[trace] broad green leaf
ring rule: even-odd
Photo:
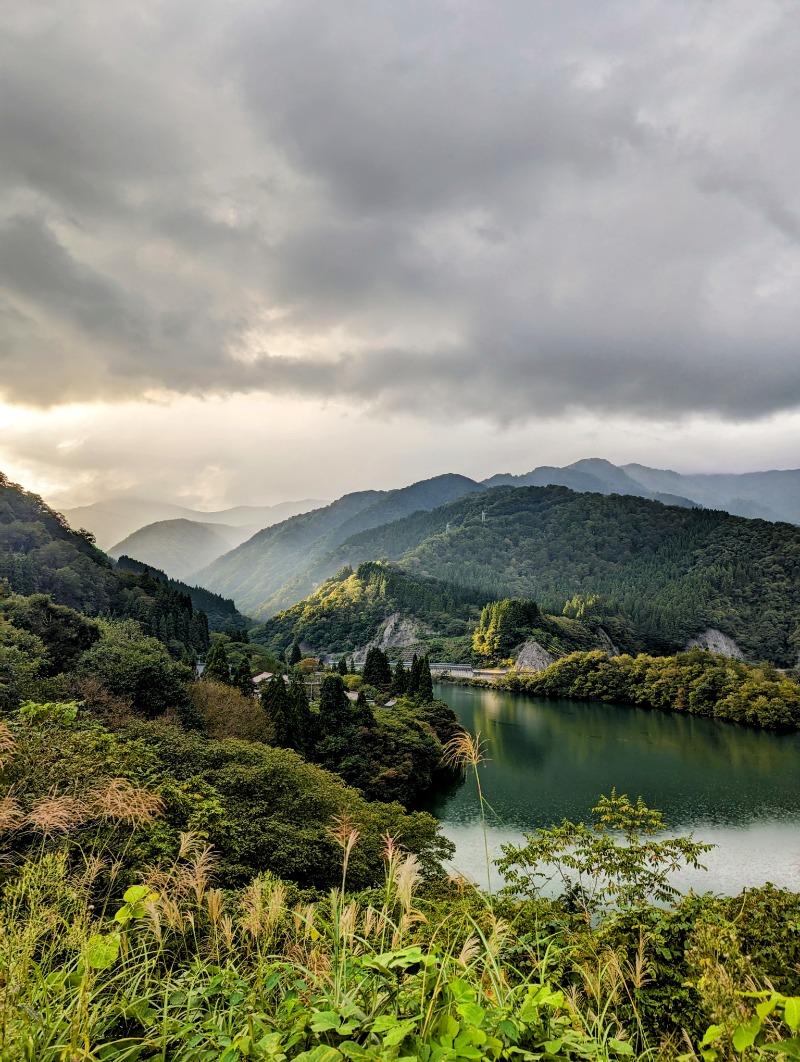
[[[609,1047],[618,1055],[623,1056],[632,1056],[634,1053],[632,1046],[628,1042],[619,1040],[611,1037],[608,1042]]]
[[[724,1033],[724,1028],[719,1025],[712,1025],[708,1027],[703,1038],[700,1042],[700,1046],[703,1047],[715,1042]]]
[[[486,1016],[486,1012],[481,1006],[476,1003],[471,1002],[458,1005],[458,1011],[463,1019],[473,1025],[481,1026]]]
[[[127,889],[123,896],[123,901],[128,904],[133,905],[146,899],[150,893],[149,887],[142,885],[134,885]]]
[[[790,1040],[769,1044],[765,1044],[760,1047],[761,1051],[779,1054],[790,1060],[800,1060],[800,1038],[793,1038]]]
[[[758,1004],[756,1008],[756,1012],[758,1016],[762,1021],[772,1013],[779,1001],[779,997],[774,993]]]
[[[414,1029],[417,1023],[416,1019],[410,1019],[397,1024],[395,1028],[389,1030],[384,1037],[383,1042],[383,1047],[391,1047],[398,1046]]]
[[[336,1048],[320,1045],[310,1051],[301,1053],[295,1057],[295,1062],[339,1062],[344,1056]]]
[[[342,1017],[338,1012],[332,1011],[324,1011],[316,1013],[311,1016],[310,1022],[312,1029],[316,1032],[321,1032],[338,1029],[342,1021]]]
[[[786,999],[784,1007],[784,1018],[786,1022],[793,1031],[797,1031],[800,1027],[800,997],[790,997]]]
[[[90,968],[97,970],[108,969],[116,960],[119,954],[120,942],[116,935],[108,935],[96,934],[88,939],[86,951],[86,960]]]
[[[748,1021],[741,1024],[736,1028],[733,1034],[732,1041],[735,1051],[742,1052],[753,1044],[761,1029],[761,1020],[754,1014]]]

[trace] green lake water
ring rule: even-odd
[[[481,785],[494,813],[488,817],[490,854],[499,857],[501,843],[521,841],[524,831],[553,824],[563,818],[584,819],[600,794],[609,794],[613,787],[662,811],[669,833],[689,833],[718,846],[704,858],[707,872],[683,871],[675,881],[680,888],[729,893],[767,882],[800,891],[800,734],[781,735],[707,719],[624,706],[524,697],[493,690],[438,684],[435,692],[452,707],[470,733],[481,732],[489,759],[481,768]],[[468,778],[463,786],[430,802],[429,809],[443,822],[443,831],[457,846],[452,868],[483,884],[487,878],[475,780]],[[495,869],[492,882],[500,883]]]

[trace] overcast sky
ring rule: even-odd
[[[791,0],[625,0],[614,2],[547,0],[225,0],[27,0],[0,5],[0,468],[56,502],[76,505],[122,490],[212,507],[396,486],[448,470],[479,477],[592,455],[694,471],[800,466],[800,4]]]

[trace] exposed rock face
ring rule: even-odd
[[[383,649],[392,648],[405,648],[419,643],[421,636],[432,633],[428,628],[411,618],[402,616],[401,613],[394,613],[388,617],[375,643]]]
[[[686,650],[697,647],[734,659],[744,659],[744,655],[734,640],[729,636],[714,628],[709,628],[699,633],[688,640],[685,647]]]
[[[541,646],[535,639],[524,643],[517,657],[516,664],[517,669],[532,671],[536,672],[545,670],[556,658]]]
[[[598,627],[595,632],[598,642],[598,647],[602,649],[612,656],[616,656],[620,655],[619,649],[613,642],[607,633],[602,627]]]

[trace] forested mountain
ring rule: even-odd
[[[342,542],[360,531],[384,525],[418,511],[429,511],[453,499],[481,490],[480,485],[464,476],[444,475],[389,492],[367,491],[346,495],[327,507],[291,519],[265,530],[196,574],[197,581],[219,593],[234,597],[238,607],[255,616],[273,614],[307,596],[319,581],[305,575],[316,559],[324,556]]]
[[[740,516],[800,523],[800,470],[778,470],[737,474],[685,474],[669,470],[655,469],[635,463],[618,466],[597,457],[578,461],[565,467],[541,466],[524,475],[500,474],[483,481],[485,486],[535,486],[562,485],[579,492],[618,493],[660,500],[666,504],[692,505],[718,509]]]
[[[195,610],[202,611],[207,617],[209,630],[236,633],[246,629],[250,626],[251,621],[237,610],[233,600],[224,598],[202,587],[190,585],[182,581],[170,578],[167,573],[133,558],[123,555],[118,558],[116,566],[118,571],[140,574],[148,574],[180,594],[189,597]]]
[[[652,489],[621,468],[599,458],[582,459],[564,468],[541,466],[526,474],[519,475],[503,474],[493,476],[482,483],[486,487],[504,486],[545,486],[554,485],[565,486],[574,491],[607,494],[617,493],[648,498],[670,505],[692,506],[699,504],[678,491],[663,491]]]
[[[13,591],[21,595],[48,595],[55,602],[90,616],[107,616],[137,619],[145,632],[165,642],[175,654],[201,652],[208,647],[208,623],[204,613],[196,611],[189,596],[146,574],[117,571],[108,557],[93,544],[90,536],[72,531],[64,519],[37,496],[12,483],[0,472],[0,579],[5,579]]]
[[[115,558],[125,555],[138,559],[167,573],[170,577],[180,580],[190,579],[197,570],[202,568],[248,539],[259,529],[248,525],[243,527],[221,524],[210,524],[182,519],[175,519],[156,522],[139,529],[108,550],[109,555]]]
[[[572,597],[601,597],[592,607],[631,626],[634,643],[629,646],[659,652],[680,649],[691,635],[712,626],[733,637],[748,657],[794,666],[800,647],[800,603],[795,592],[800,571],[800,529],[791,525],[744,519],[717,511],[672,507],[633,497],[578,494],[561,487],[500,488],[468,496],[428,513],[417,513],[401,521],[355,535],[320,562],[317,572],[326,564],[330,571],[380,556],[399,561],[407,571],[483,592],[487,600],[510,596],[534,599],[549,612],[559,612]]]
[[[747,517],[800,523],[800,469],[766,471],[737,474],[682,474],[667,470],[654,469],[638,464],[624,465],[624,471],[639,483],[658,491],[679,491],[706,507],[722,509],[733,514]]]
[[[210,524],[223,524],[247,528],[251,534],[260,529],[326,504],[323,500],[308,499],[284,502],[269,506],[241,505],[215,512],[206,512],[152,499],[118,496],[88,505],[63,510],[63,514],[73,527],[84,527],[92,532],[101,548],[108,549],[139,529],[155,522],[179,519]]]
[[[478,620],[484,599],[480,592],[431,579],[411,576],[397,566],[379,562],[364,562],[355,571],[347,566],[317,589],[309,598],[274,616],[252,631],[251,638],[279,651],[297,642],[319,652],[351,652],[373,640],[390,617],[402,618],[402,636],[395,644],[409,644],[423,636],[435,634],[444,637],[468,637]]]

